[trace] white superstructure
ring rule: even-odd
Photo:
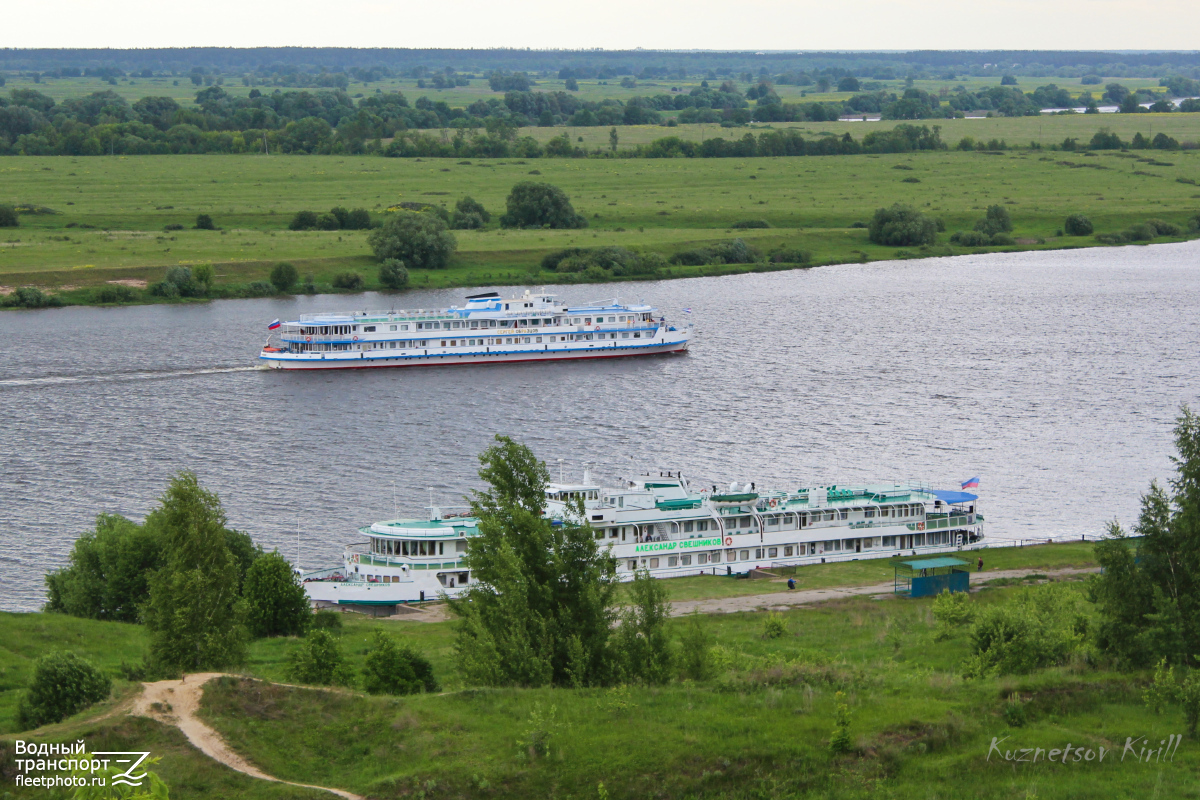
[[[579,498],[598,543],[615,559],[619,577],[630,580],[636,570],[645,569],[658,578],[702,573],[733,574],[760,568],[943,551],[973,544],[983,539],[983,517],[977,511],[978,496],[960,491],[935,490],[919,484],[824,486],[779,491],[759,489],[752,483],[699,489],[675,472],[622,481],[618,488],[601,488],[585,473],[582,483],[548,485],[545,515],[554,523],[569,515],[568,502]],[[383,521],[359,530],[368,541],[346,547],[341,567],[304,573],[306,590],[314,604],[391,605],[457,594],[470,584],[471,575],[463,559],[477,530],[477,520],[467,512],[447,513],[432,507],[429,519]]]
[[[269,367],[280,369],[320,369],[487,363],[606,358],[686,351],[691,329],[680,330],[670,324],[649,305],[621,305],[616,299],[577,306],[561,305],[553,294],[527,292],[504,300],[495,292],[467,297],[466,306],[439,310],[391,311],[311,315],[277,325],[278,342],[268,339],[259,356]]]

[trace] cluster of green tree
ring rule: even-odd
[[[87,618],[145,623],[152,638],[143,671],[157,675],[234,666],[243,661],[247,638],[303,634],[311,620],[306,595],[289,563],[277,552],[263,553],[246,534],[229,528],[217,495],[202,489],[195,474],[185,472],[174,476],[156,508],[140,524],[118,515],[100,514],[95,529],[76,541],[67,566],[46,576],[48,610]]]
[[[1184,405],[1174,428],[1176,455],[1171,459],[1176,471],[1166,488],[1153,481],[1147,494],[1142,497],[1141,512],[1130,536],[1115,522],[1110,525],[1108,537],[1094,548],[1103,572],[1091,579],[1088,595],[1102,615],[1096,638],[1097,648],[1130,667],[1145,667],[1159,662],[1184,668],[1184,675],[1194,680],[1200,661],[1200,418]],[[1195,709],[1188,716],[1194,731],[1197,717]],[[1192,699],[1200,710],[1200,693]]]
[[[639,573],[631,586],[629,607],[618,608],[616,561],[600,546],[579,502],[561,524],[543,518],[548,469],[528,448],[500,435],[495,444],[480,455],[480,476],[488,488],[473,495],[471,506],[480,530],[465,557],[475,579],[466,593],[449,602],[457,618],[456,647],[459,670],[470,684],[490,686],[601,686],[625,683],[660,684],[679,674],[701,678],[711,667],[709,642],[697,624],[677,644],[665,629],[669,609],[664,586],[645,572]]]
[[[569,248],[546,255],[541,262],[541,270],[569,274],[580,274],[590,280],[603,280],[611,277],[654,276],[666,263],[666,259],[655,253],[638,253],[622,247],[613,246],[593,248]]]
[[[319,612],[315,617],[315,624],[304,638],[288,653],[288,672],[291,679],[304,684],[354,686],[359,685],[370,694],[405,695],[441,691],[431,665],[426,657],[410,645],[400,643],[380,631],[374,633],[365,657],[360,682],[348,662],[338,637],[342,626],[336,612]]]
[[[1015,244],[1013,237],[1009,235],[1013,229],[1013,225],[1009,211],[1002,205],[991,205],[987,209],[984,217],[977,222],[971,231],[957,231],[949,238],[952,243],[964,246],[1002,246]]]
[[[1185,228],[1178,224],[1159,219],[1150,219],[1140,223],[1135,223],[1120,231],[1094,235],[1097,240],[1107,244],[1120,244],[1136,242],[1148,242],[1160,236],[1175,237],[1182,237],[1185,233]],[[1192,230],[1196,230],[1196,220],[1192,221]]]
[[[292,219],[289,225],[289,230],[365,230],[374,227],[369,212],[364,208],[348,210],[343,207],[334,207],[327,213],[321,213],[305,210],[297,212]]]

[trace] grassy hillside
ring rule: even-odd
[[[59,213],[22,216],[22,227],[0,231],[0,284],[10,287],[29,284],[64,290],[124,279],[153,281],[173,265],[214,262],[220,285],[262,280],[276,262],[288,259],[326,285],[337,271],[357,269],[373,284],[376,272],[362,231],[294,232],[285,229],[296,210],[362,206],[379,215],[398,201],[452,204],[467,193],[498,213],[513,183],[530,179],[549,181],[565,189],[592,226],[582,231],[462,231],[452,269],[414,274],[417,287],[557,282],[554,274],[536,273],[542,255],[562,247],[618,245],[667,253],[741,236],[765,250],[783,246],[810,251],[815,264],[902,257],[896,248],[871,245],[860,227],[878,206],[908,202],[943,220],[948,232],[971,226],[989,204],[1006,204],[1014,217],[1019,248],[1094,245],[1094,239],[1055,237],[1067,213],[1085,213],[1102,233],[1152,216],[1183,224],[1200,206],[1200,186],[1185,181],[1200,181],[1200,152],[1081,154],[1023,151],[998,154],[948,151],[897,155],[740,159],[462,161],[349,157],[176,156],[116,158],[0,157],[0,201],[45,206]],[[221,231],[191,231],[197,213],[211,213]],[[713,274],[715,267],[673,267],[668,276]],[[734,222],[763,219],[772,228],[733,231]],[[946,255],[977,250],[939,245],[930,252]],[[164,231],[171,224],[187,226],[183,231]]]
[[[1172,709],[1155,718],[1140,699],[1146,675],[1118,673],[1086,658],[1026,675],[964,680],[960,665],[972,648],[966,628],[942,642],[935,636],[930,600],[853,598],[787,612],[784,636],[767,639],[761,612],[700,618],[714,645],[717,671],[711,680],[609,689],[470,689],[456,676],[452,623],[419,623],[347,615],[339,639],[355,671],[361,669],[371,634],[379,629],[401,638],[428,654],[446,693],[397,699],[293,688],[237,678],[208,685],[201,713],[243,755],[276,777],[349,789],[371,797],[525,797],[919,798],[1098,798],[1141,796],[1149,779],[1158,797],[1197,797],[1195,742],[1186,741],[1172,761],[1148,764],[1119,760],[1126,736],[1160,738],[1183,731],[1182,713]],[[119,683],[118,698],[32,738],[56,742],[83,738],[111,749],[148,749],[164,758],[159,768],[175,797],[309,798],[316,794],[253,781],[217,766],[188,747],[177,732],[146,720],[102,715],[135,686]],[[67,647],[84,652],[108,669],[139,658],[145,643],[138,627],[40,614],[0,614],[7,691],[0,698],[6,717],[32,658],[50,648]],[[988,569],[1045,568],[1090,565],[1090,546],[1075,544],[985,552]],[[1005,738],[1006,747],[1106,747],[1105,762],[1012,764],[987,755],[993,737]],[[856,584],[881,578],[885,563],[854,562],[798,570],[801,587]],[[286,657],[294,638],[255,641],[244,673],[249,677],[286,681]],[[838,690],[851,709],[851,752],[833,756],[828,747]],[[707,583],[689,579],[669,582],[674,598],[720,595],[717,584],[767,586],[763,583],[719,578]],[[976,606],[1008,602],[1017,589],[995,584],[972,597]],[[0,772],[13,756],[0,738]],[[36,797],[35,790],[18,790],[13,797]],[[670,624],[675,632],[690,621],[676,618]]]

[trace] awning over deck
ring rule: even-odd
[[[970,503],[978,500],[978,495],[972,494],[966,492],[950,490],[933,490],[932,494],[943,502],[951,505],[963,503]]]

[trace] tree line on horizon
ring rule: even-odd
[[[1127,113],[1142,112],[1141,103],[1154,100],[1153,111],[1174,110],[1165,97],[1200,93],[1200,81],[1180,76],[1163,79],[1164,92],[1135,91],[1111,82],[1098,99],[1089,93],[1073,100],[1067,91],[1051,84],[1026,94],[1013,86],[997,86],[973,93],[960,86],[944,95],[910,87],[899,94],[869,87],[846,75],[837,88],[859,92],[844,102],[819,101],[784,102],[767,79],[743,90],[732,81],[654,95],[594,101],[580,100],[573,92],[514,90],[458,108],[423,95],[411,104],[402,92],[382,92],[357,99],[342,90],[252,92],[237,98],[216,84],[199,90],[190,107],[170,97],[147,96],[131,103],[110,89],[58,102],[36,89],[14,89],[0,99],[0,155],[65,155],[217,153],[364,153],[381,151],[383,139],[409,136],[415,131],[453,131],[454,137],[510,143],[520,127],[611,127],[629,125],[708,123],[730,128],[754,122],[834,121],[846,114],[880,114],[884,119],[913,120],[962,117],[969,110],[1009,116],[1037,115],[1042,108],[1081,105],[1092,111],[1098,102],[1113,103]],[[505,155],[536,157],[531,136],[516,152],[509,143]],[[1200,112],[1200,100],[1184,100],[1179,111]]]

